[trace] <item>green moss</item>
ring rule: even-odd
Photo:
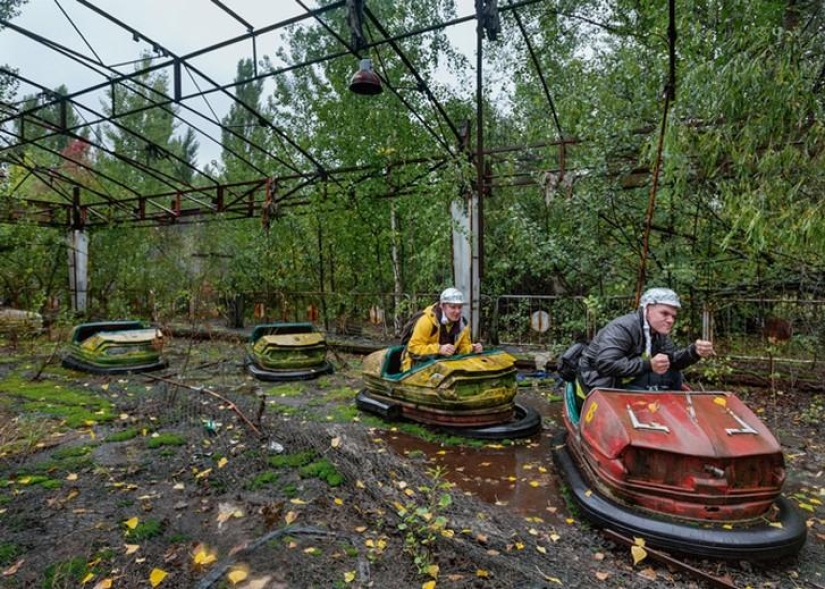
[[[0,567],[4,567],[13,563],[15,559],[23,553],[23,550],[17,545],[9,543],[0,543]]]
[[[54,459],[59,460],[77,457],[82,457],[90,454],[94,449],[90,446],[82,445],[80,446],[74,446],[57,449],[52,455]]]
[[[300,409],[296,407],[289,405],[273,402],[268,402],[267,405],[268,411],[271,411],[277,414],[286,415],[293,415],[299,413]]]
[[[16,485],[32,487],[35,486],[40,486],[47,489],[56,489],[62,487],[62,481],[43,475],[31,474],[33,475],[26,475],[19,477],[16,481]]]
[[[278,481],[279,475],[272,471],[266,471],[259,474],[248,484],[247,488],[251,490],[258,490],[262,488],[272,486]]]
[[[9,406],[19,413],[37,414],[61,421],[69,428],[74,428],[112,421],[115,417],[113,404],[98,395],[65,387],[59,383],[47,380],[29,381],[15,374],[10,374],[0,381],[0,397],[5,397]]]
[[[155,449],[167,446],[181,446],[186,444],[186,439],[184,436],[177,434],[165,433],[161,433],[147,439],[147,447],[151,449]]]
[[[305,395],[305,389],[304,385],[297,383],[282,383],[267,390],[267,395],[271,397],[297,397]]]
[[[126,441],[136,438],[140,433],[137,428],[129,428],[124,430],[110,434],[105,440],[107,442],[113,442],[113,443]]]
[[[65,587],[79,587],[82,581],[90,571],[86,559],[79,556],[68,561],[53,564],[47,567],[44,573],[43,589],[61,589]]]
[[[317,455],[313,450],[290,454],[282,454],[269,457],[268,461],[270,465],[276,468],[299,468],[307,465],[311,463]]]
[[[301,477],[306,478],[317,478],[326,482],[333,487],[341,485],[344,481],[344,477],[336,470],[334,465],[325,457],[319,460],[301,467],[299,472]]]
[[[161,522],[157,520],[140,521],[134,529],[127,529],[126,536],[130,541],[138,542],[143,541],[160,536],[163,531],[163,526]]]
[[[288,484],[283,487],[280,491],[288,498],[293,498],[298,497],[300,493],[300,489],[296,485],[292,484]]]

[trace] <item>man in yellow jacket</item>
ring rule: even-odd
[[[438,302],[426,308],[415,324],[413,331],[404,351],[402,361],[402,370],[409,370],[415,363],[433,359],[442,356],[447,357],[457,354],[479,353],[483,351],[482,343],[471,343],[469,326],[462,316],[462,311],[465,301],[462,292],[451,286],[443,291]]]

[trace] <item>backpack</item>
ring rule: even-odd
[[[558,358],[557,365],[557,372],[565,382],[574,382],[578,371],[579,359],[587,347],[589,343],[581,341],[577,341],[565,350],[563,354]]]
[[[401,344],[402,345],[406,346],[412,335],[416,324],[420,317],[424,315],[426,309],[422,309],[415,312],[407,321],[402,328],[400,336]],[[438,327],[434,325],[431,332],[430,337],[434,336],[438,332]],[[467,320],[462,316],[460,320],[462,327],[467,324]]]
[[[401,344],[402,345],[406,346],[409,341],[410,340],[416,324],[420,317],[424,316],[425,310],[416,311],[407,321],[402,328],[400,336]],[[434,325],[432,335],[434,335],[438,328]]]

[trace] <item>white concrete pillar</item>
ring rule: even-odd
[[[87,306],[88,270],[88,235],[82,230],[71,230],[67,237],[67,242],[70,291],[72,310],[76,313],[85,313]]]

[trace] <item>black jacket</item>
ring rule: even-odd
[[[624,383],[646,374],[658,376],[651,372],[650,358],[645,353],[643,308],[612,321],[599,331],[579,359],[579,378],[587,390],[597,387],[622,388]],[[678,349],[669,336],[658,334],[651,330],[651,357],[661,352],[671,356],[671,369],[679,371],[699,361],[700,357],[692,344],[686,348]]]

